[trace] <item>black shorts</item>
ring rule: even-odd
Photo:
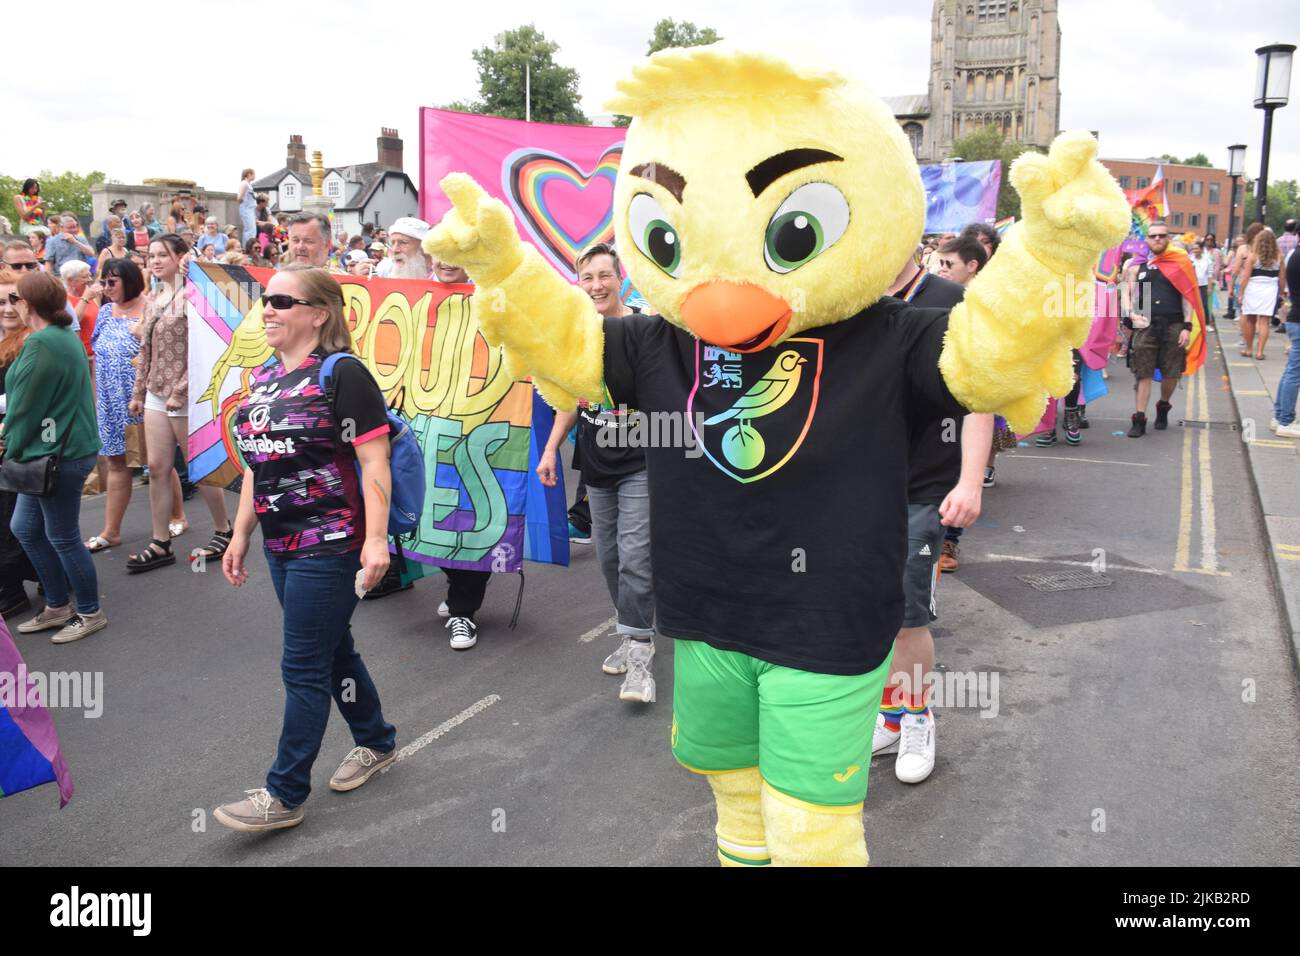
[[[904,573],[905,612],[902,626],[908,628],[925,627],[937,619],[935,611],[935,589],[939,572],[938,565],[944,538],[944,529],[941,523],[937,504],[908,504],[908,551]]]

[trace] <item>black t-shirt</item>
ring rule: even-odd
[[[1138,314],[1153,319],[1160,319],[1164,323],[1173,322],[1183,322],[1183,297],[1155,264],[1148,261],[1139,266],[1136,279],[1134,311]]]
[[[605,384],[612,399],[649,413],[686,413],[689,429],[702,432],[702,446],[686,448],[659,440],[645,449],[654,527],[651,539],[657,626],[663,634],[742,652],[772,663],[820,673],[849,675],[870,672],[886,658],[903,618],[902,574],[906,549],[909,410],[921,404],[933,418],[966,413],[947,390],[937,365],[948,320],[946,310],[918,310],[889,297],[850,319],[803,332],[758,353],[742,354],[707,345],[657,316],[605,319]]]
[[[614,404],[612,408],[608,401],[599,405],[579,404],[574,467],[579,468],[586,484],[593,487],[610,487],[622,478],[645,470],[645,456],[642,446],[630,447],[628,441],[632,423],[644,417],[634,410]],[[634,308],[633,314],[640,314]]]
[[[908,501],[917,504],[940,504],[957,483],[961,470],[961,438],[962,416],[937,418],[920,414],[920,409],[913,409],[910,425],[910,445]],[[965,288],[958,283],[923,272],[917,285],[913,286],[904,300],[916,308],[937,308],[950,309],[962,300]]]
[[[365,535],[364,502],[357,474],[354,447],[390,433],[384,398],[369,371],[357,359],[340,359],[332,373],[335,394],[334,409],[318,384],[322,353],[313,353],[295,370],[287,373],[281,363],[256,372],[251,393],[239,407],[235,421],[236,445],[254,476],[254,505],[267,551],[289,558],[345,553],[361,549]],[[351,438],[351,447],[341,442],[343,437]]]

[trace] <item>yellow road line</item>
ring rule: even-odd
[[[1190,543],[1192,523],[1192,430],[1184,428],[1183,440],[1179,516],[1179,526],[1173,571],[1178,572],[1186,572],[1192,570],[1189,566]],[[1188,418],[1195,421],[1198,417],[1196,407],[1196,390],[1189,387],[1187,396],[1188,408]]]
[[[1265,390],[1239,390],[1234,393],[1239,397],[1252,397],[1267,396],[1269,393]]]
[[[1278,553],[1276,556],[1279,560],[1300,561],[1300,554]]]
[[[1295,443],[1291,441],[1268,439],[1255,439],[1247,443],[1254,446],[1285,449],[1296,449]]]
[[[1277,544],[1276,546],[1278,550],[1297,552],[1300,552],[1300,546],[1284,544]]]
[[[1202,550],[1201,571],[1218,574],[1217,560],[1216,527],[1213,494],[1213,483],[1211,467],[1211,454],[1209,444],[1209,428],[1201,430],[1199,437],[1200,479],[1201,532]],[[1196,375],[1203,414],[1207,421],[1210,419],[1208,399],[1205,382],[1205,375]]]

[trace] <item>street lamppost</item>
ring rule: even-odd
[[[1226,248],[1231,251],[1237,217],[1237,208],[1238,182],[1245,172],[1245,153],[1247,148],[1245,144],[1228,146],[1229,154],[1228,175],[1232,180],[1228,234]]]
[[[1292,56],[1296,49],[1296,45],[1279,43],[1257,48],[1257,76],[1255,90],[1254,107],[1265,110],[1265,115],[1260,174],[1257,189],[1257,221],[1264,224],[1267,208],[1267,182],[1273,111],[1288,104]]]

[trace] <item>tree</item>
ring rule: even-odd
[[[531,119],[542,122],[591,125],[579,105],[578,72],[574,69],[560,66],[552,59],[559,48],[531,24],[497,35],[493,45],[474,50],[473,57],[479,70],[480,100],[473,109],[487,115],[525,120],[525,68],[527,64],[531,89]]]
[[[1265,222],[1274,232],[1280,235],[1287,219],[1300,219],[1300,184],[1293,180],[1270,181],[1268,188],[1268,208]],[[1258,208],[1255,182],[1245,181],[1243,188],[1248,190],[1245,199],[1245,227],[1257,220]]]
[[[1199,153],[1184,160],[1182,160],[1171,154],[1165,153],[1158,158],[1160,162],[1178,165],[1208,167],[1212,165],[1207,156],[1203,153]]]
[[[689,20],[677,23],[669,17],[656,22],[648,50],[648,55],[668,48],[701,46],[715,43],[722,39],[713,28],[699,28]]]
[[[1012,162],[1024,152],[1032,150],[1043,152],[1036,147],[1005,139],[997,127],[986,126],[953,141],[951,155],[965,162],[998,160],[1002,162],[1002,183],[999,193],[996,215],[999,220],[1010,216],[1020,217],[1020,196],[1009,184],[1009,172]]]
[[[722,39],[713,28],[700,28],[688,21],[677,23],[670,18],[664,18],[655,24],[654,31],[648,45],[648,55],[670,48],[679,48],[708,45],[718,42]],[[619,127],[626,127],[631,123],[631,116],[617,115],[612,124]]]
[[[69,171],[55,175],[51,170],[42,170],[35,178],[41,183],[41,195],[46,201],[46,208],[48,213],[62,213],[69,212],[83,219],[88,219],[93,215],[91,193],[91,187],[104,182],[106,178],[105,173],[96,170],[84,175]],[[19,193],[25,177],[14,178],[0,173],[0,193],[4,198],[4,205],[0,213],[10,219],[15,232],[19,229],[11,197]]]

